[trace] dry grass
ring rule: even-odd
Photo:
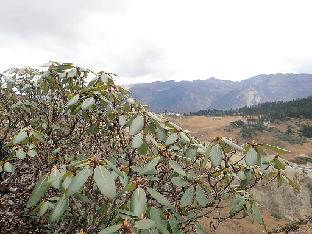
[[[240,133],[240,129],[233,129],[230,132],[225,130],[229,125],[231,121],[235,121],[243,118],[242,117],[234,116],[227,116],[220,119],[216,119],[212,117],[200,116],[187,116],[185,117],[171,117],[170,121],[171,120],[176,123],[182,127],[191,131],[193,135],[197,137],[201,140],[207,142],[212,140],[218,136],[225,136],[230,137],[236,139],[241,143],[253,140],[251,139],[245,139],[241,137]],[[308,139],[302,144],[292,144],[287,141],[282,140],[277,138],[272,132],[265,131],[261,132],[258,132],[254,139],[256,142],[269,144],[276,145],[280,147],[288,149],[291,152],[282,156],[288,160],[293,160],[294,158],[303,154],[308,156],[312,156],[312,140]],[[289,125],[293,131],[298,132],[299,125],[304,122],[307,123],[312,121],[293,120],[277,124],[271,124],[267,127],[272,127],[278,129],[284,133]]]

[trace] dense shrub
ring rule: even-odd
[[[302,135],[302,136],[310,138],[312,138],[312,126],[308,125],[303,125],[300,130],[300,131]]]
[[[27,173],[35,180],[35,185],[22,208],[23,212],[14,212],[17,216],[23,214],[24,221],[39,225],[40,232],[51,231],[61,233],[73,233],[79,230],[89,233],[174,233],[203,232],[197,220],[202,217],[211,218],[215,228],[224,221],[243,213],[263,224],[258,207],[249,190],[257,184],[277,179],[280,185],[283,181],[297,188],[295,183],[284,174],[285,161],[277,156],[272,159],[265,158],[265,151],[284,153],[280,148],[253,142],[240,146],[225,138],[219,137],[209,144],[202,143],[178,126],[163,117],[148,111],[138,102],[130,97],[129,93],[123,88],[114,84],[111,73],[96,72],[69,64],[50,63],[46,68],[39,70],[30,68],[12,69],[1,75],[0,92],[0,136],[2,140],[0,164],[1,186],[12,182],[12,178],[17,179]],[[24,197],[32,186],[31,179],[25,179],[19,183],[25,185]],[[227,216],[219,212],[220,207],[230,204]],[[18,232],[19,225],[15,225],[11,232]],[[3,218],[1,226],[11,218]],[[25,197],[15,198],[16,202]],[[38,217],[34,221],[34,213]]]

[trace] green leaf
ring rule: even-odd
[[[183,178],[179,177],[173,177],[172,176],[171,181],[175,186],[180,187],[184,187],[188,185],[188,184]]]
[[[14,169],[13,165],[11,163],[7,162],[3,165],[3,168],[4,172],[12,173]]]
[[[147,200],[145,190],[141,188],[137,188],[133,193],[131,199],[131,204],[130,202],[131,210],[136,216],[141,217],[145,214],[147,206]]]
[[[144,219],[136,222],[135,223],[134,227],[138,229],[149,229],[155,227],[156,225],[155,221],[154,221],[150,219]]]
[[[206,232],[204,231],[199,223],[195,223],[194,227],[195,225],[195,230],[197,234],[206,234]]]
[[[74,105],[78,102],[79,98],[79,94],[76,95],[70,99],[67,105],[68,107]]]
[[[115,171],[119,176],[124,177],[124,175],[111,161],[107,160],[105,160],[105,161],[109,167]]]
[[[230,215],[234,215],[238,212],[239,212],[243,209],[245,204],[246,204],[246,202],[244,198],[240,196],[236,196],[234,200],[233,199],[232,207],[230,211]]]
[[[244,151],[244,149],[240,146],[236,144],[230,140],[226,138],[224,138],[223,136],[222,141],[234,149],[241,151]]]
[[[28,136],[25,130],[21,129],[23,130],[19,130],[21,131],[15,136],[13,140],[13,144],[19,144],[28,138]]]
[[[26,158],[26,154],[22,148],[18,149],[15,153],[15,156],[20,159],[25,159]]]
[[[28,157],[32,157],[32,158],[37,156],[37,154],[36,150],[32,149],[30,150],[26,153],[30,156]]]
[[[61,185],[61,179],[62,175],[59,170],[55,167],[52,169],[49,179],[50,177],[50,182],[53,188],[54,187],[55,189],[59,189]]]
[[[63,215],[64,213],[67,209],[69,205],[68,197],[64,194],[59,198],[59,199],[55,205],[55,206],[52,212],[51,213],[49,218],[50,222],[55,222],[59,220]]]
[[[183,132],[180,133],[180,138],[183,143],[186,144],[190,142],[190,140],[187,135]]]
[[[139,134],[135,135],[132,140],[132,147],[135,149],[139,148],[143,143],[143,136],[140,132]]]
[[[194,190],[193,186],[192,186],[188,188],[184,193],[181,199],[180,204],[181,202],[181,207],[191,206],[190,205],[192,204],[194,196]]]
[[[205,207],[207,205],[208,201],[208,200],[205,193],[204,189],[199,185],[197,185],[196,188],[196,193],[195,191],[196,197],[196,201],[197,199],[198,203],[201,207]]]
[[[132,136],[136,135],[137,134],[143,129],[144,125],[144,117],[140,115],[139,115],[134,119],[132,120],[129,131],[129,135]]]
[[[68,189],[68,187],[70,184],[73,178],[73,176],[72,172],[67,172],[64,180],[62,184],[62,187],[64,191]]]
[[[81,107],[82,110],[86,110],[89,109],[93,104],[94,106],[95,100],[93,97],[88,97],[90,98],[87,98],[82,102]]]
[[[174,171],[183,176],[186,176],[186,174],[182,167],[176,162],[172,160],[170,160],[169,163],[170,166]]]
[[[41,198],[45,193],[48,189],[50,185],[49,178],[48,176],[43,176],[45,177],[41,177],[38,181],[32,192],[32,193],[28,201],[27,202],[26,207],[29,208],[34,206],[39,202]]]
[[[116,187],[115,182],[112,178],[112,176],[110,172],[104,167],[99,165],[99,166],[96,167],[94,171],[94,179],[97,186],[103,195],[107,196],[108,198],[113,199],[116,195]]]
[[[152,159],[146,166],[142,168],[139,172],[141,175],[147,174],[153,170],[154,170],[156,165],[157,165],[159,160],[160,160],[160,157],[155,157],[157,158]]]
[[[172,208],[172,206],[169,200],[164,196],[155,190],[150,188],[147,188],[148,194],[149,192],[152,197],[153,198],[159,203],[167,207]]]
[[[117,225],[113,225],[101,230],[99,233],[100,234],[107,234],[118,233],[116,232],[122,228],[122,224],[115,224]]]
[[[218,144],[214,145],[211,149],[210,154],[210,159],[213,167],[217,167],[220,166],[221,162],[222,162],[223,154],[223,153],[219,145]]]
[[[191,147],[187,149],[185,153],[185,156],[190,159],[193,160],[195,158],[197,150],[195,148]]]
[[[178,134],[177,133],[173,133],[169,136],[168,136],[165,142],[166,145],[170,145],[176,142],[178,138]]]
[[[256,220],[259,224],[264,225],[264,221],[262,217],[261,213],[259,209],[255,203],[253,203],[252,206],[252,212],[255,217]]]
[[[267,144],[266,144],[262,146],[264,148],[272,151],[273,152],[280,154],[288,153],[291,152],[283,148],[277,147],[279,146],[274,146]]]
[[[52,204],[48,201],[43,202],[41,203],[39,208],[38,215],[39,217],[43,216],[46,212],[51,206]]]
[[[241,180],[245,180],[246,178],[246,176],[244,172],[243,171],[239,171],[237,174],[238,178]]]
[[[282,159],[280,159],[276,157],[272,160],[272,161],[274,165],[274,169],[275,168],[279,170],[285,170],[286,166],[284,162],[283,163]]]
[[[156,130],[156,136],[159,141],[164,141],[166,137],[166,133],[165,130],[158,128]]]
[[[245,159],[246,165],[251,166],[255,165],[257,162],[257,153],[254,148],[250,147],[250,148],[247,153]]]
[[[86,168],[78,172],[76,176],[74,176],[70,184],[67,189],[68,195],[71,195],[77,192],[78,192],[88,179],[91,173],[91,169],[90,168]]]

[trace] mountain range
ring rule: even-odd
[[[151,83],[143,83],[130,85],[128,87],[134,97],[150,107],[150,109],[156,112],[176,112],[185,113],[207,109],[227,109],[258,104],[263,102],[278,101],[286,101],[294,99],[307,97],[312,95],[312,74],[283,74],[279,73],[268,75],[264,74],[240,81],[221,80],[214,78],[204,80],[184,81],[159,81]]]

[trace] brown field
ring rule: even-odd
[[[170,117],[170,121],[171,120],[176,123],[183,128],[191,131],[193,135],[197,137],[201,140],[205,142],[209,142],[215,138],[215,137],[222,136],[230,137],[236,139],[241,144],[249,141],[254,140],[259,143],[263,143],[270,144],[284,148],[290,151],[290,153],[281,156],[288,160],[292,160],[298,156],[303,155],[310,157],[312,157],[312,139],[305,139],[305,142],[301,144],[292,144],[287,141],[282,140],[277,137],[271,132],[265,131],[256,133],[258,134],[251,139],[245,139],[241,137],[240,133],[240,129],[233,129],[230,131],[225,131],[229,125],[231,121],[235,121],[244,118],[237,116],[228,116],[220,118],[209,117],[203,116],[187,116],[183,117]],[[269,127],[273,127],[280,130],[280,131],[285,132],[288,126],[291,126],[291,129],[296,132],[298,131],[298,125],[302,124],[303,120],[291,120],[286,122],[277,124],[269,124],[268,128]]]
[[[194,136],[205,142],[209,142],[215,138],[215,137],[222,136],[230,137],[236,139],[240,144],[254,140],[259,143],[265,143],[279,146],[287,149],[291,152],[281,156],[288,160],[292,160],[303,154],[307,157],[312,157],[312,140],[306,139],[304,143],[300,144],[292,144],[287,141],[282,140],[277,137],[271,132],[267,131],[259,132],[251,139],[245,139],[241,137],[239,129],[231,129],[231,131],[226,130],[228,127],[231,121],[242,119],[242,117],[229,116],[220,118],[207,117],[203,116],[186,116],[182,117],[169,117],[169,119],[183,128],[191,131]],[[260,233],[266,233],[262,226],[247,219],[240,219],[238,220],[230,220],[223,223],[217,230],[218,234],[237,234],[243,233],[247,234]],[[269,231],[278,226],[284,226],[290,221],[284,218],[280,219],[276,219],[272,217],[270,212],[264,209],[262,209],[263,215],[268,231]],[[291,120],[286,122],[277,124],[271,124],[267,127],[273,127],[285,133],[289,125],[291,128],[294,132],[298,132],[298,127],[303,120]],[[308,224],[300,227],[296,232],[288,232],[291,233],[300,233],[305,234],[312,233],[312,225]],[[201,222],[204,228],[208,230],[210,221],[204,218]]]

